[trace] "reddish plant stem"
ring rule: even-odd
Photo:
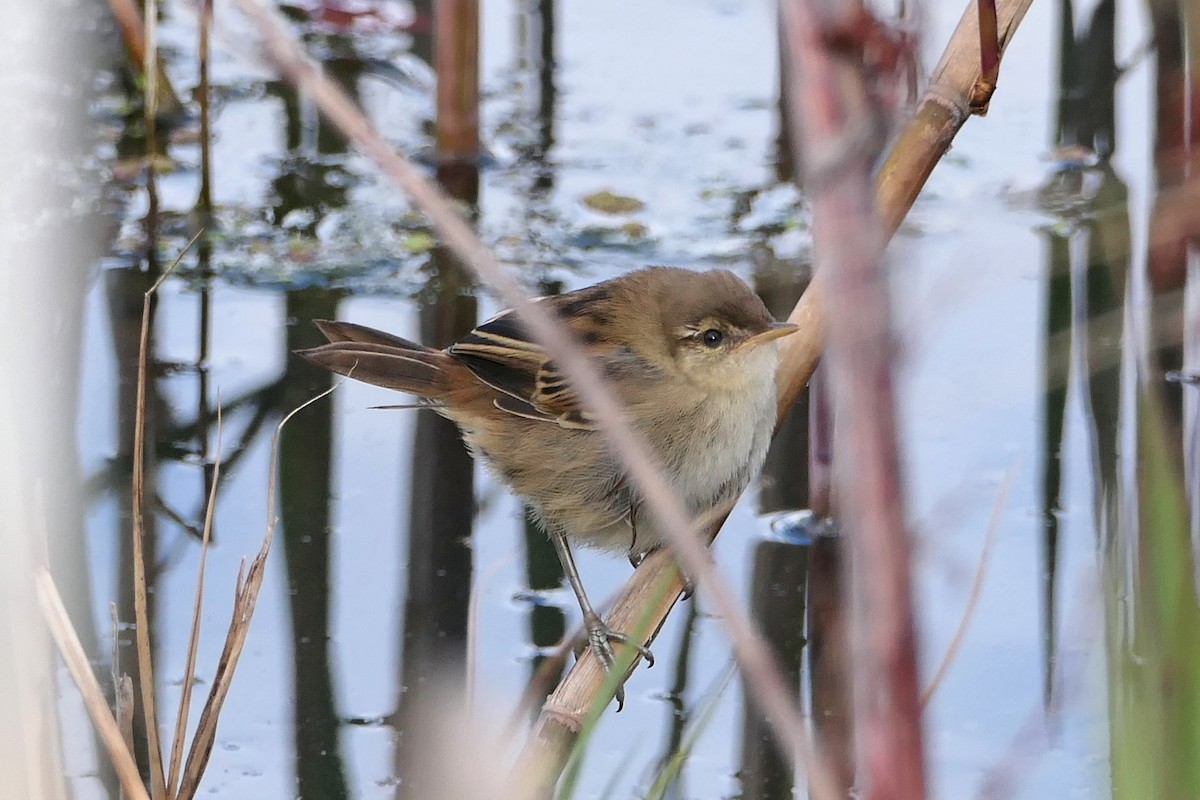
[[[829,32],[847,30],[846,20],[860,19],[864,9],[855,0],[825,0],[818,15],[805,0],[794,0],[783,5],[798,120],[793,120],[802,140],[807,185],[812,194],[817,271],[827,279],[829,359],[827,363],[836,418],[834,481],[849,537],[855,707],[861,796],[870,800],[917,800],[926,794],[910,573],[911,546],[905,526],[891,369],[890,305],[880,265],[885,238],[875,213],[872,171],[879,144],[878,124],[861,68],[861,53],[845,47],[845,34],[836,37]],[[827,46],[832,40],[843,43],[834,50]]]

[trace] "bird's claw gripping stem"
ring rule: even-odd
[[[588,645],[606,671],[611,673],[616,663],[616,655],[611,643],[616,642],[634,648],[645,661],[648,667],[652,667],[654,663],[654,656],[649,648],[634,640],[626,634],[611,629],[595,614],[585,616],[584,622],[587,632]],[[618,703],[618,713],[624,706],[624,679],[616,688],[614,696]]]

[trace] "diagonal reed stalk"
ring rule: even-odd
[[[310,96],[326,116],[412,198],[434,225],[447,247],[515,309],[534,337],[562,367],[612,440],[613,446],[671,540],[673,554],[696,579],[729,631],[753,701],[767,712],[784,753],[800,753],[818,796],[833,797],[833,784],[813,753],[794,701],[770,655],[725,581],[711,567],[701,542],[679,504],[619,415],[618,406],[576,346],[498,263],[447,199],[377,133],[351,101],[309,63],[296,44],[284,31],[276,15],[257,0],[238,0],[238,5],[256,22],[263,37],[265,54],[287,78]],[[979,78],[978,17],[969,7],[931,78],[931,85],[877,177],[876,201],[883,238],[892,235],[934,166],[971,113],[969,98]],[[605,682],[604,672],[586,652],[552,697],[534,729],[522,763],[536,763],[535,792],[554,782],[585,716]],[[788,409],[811,375],[824,342],[825,303],[819,274],[788,318],[802,330],[781,342],[781,364],[778,376],[780,410]],[[646,559],[634,573],[608,621],[617,629],[650,611],[653,632],[661,625],[681,590],[671,553],[661,552]],[[997,5],[1000,51],[1007,45],[1032,0],[1002,0]],[[671,585],[661,601],[647,604],[660,580]]]
[[[41,566],[35,570],[35,582],[43,616],[59,651],[82,696],[87,711],[99,735],[120,782],[123,793],[130,800],[149,800],[131,751],[96,679],[86,654],[70,620],[57,587],[47,567]]]
[[[413,198],[437,229],[447,246],[506,301],[579,391],[587,411],[593,414],[663,530],[669,533],[673,554],[699,585],[726,626],[752,698],[758,707],[771,710],[769,718],[787,753],[800,753],[818,786],[826,786],[825,796],[831,796],[833,783],[824,777],[811,748],[797,704],[762,638],[729,585],[715,569],[704,546],[706,526],[697,526],[621,413],[621,408],[578,344],[546,309],[530,302],[528,293],[503,269],[449,200],[375,131],[362,113],[333,82],[316,70],[284,30],[276,14],[256,0],[239,0],[239,6],[258,24],[268,56],[287,78],[310,96],[325,116]],[[579,663],[598,665],[593,655],[585,654]],[[584,708],[579,708],[573,726],[582,723]],[[661,625],[661,616],[647,629],[653,633]],[[678,597],[678,589],[667,593]],[[671,580],[664,571],[661,579]],[[808,326],[811,336],[816,326]]]

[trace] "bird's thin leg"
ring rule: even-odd
[[[636,518],[638,505],[631,505],[629,511],[628,516],[631,533],[631,541],[628,555],[628,559],[631,565],[634,569],[638,568],[647,553],[637,551],[637,529]]]
[[[576,596],[582,612],[584,624],[588,634],[588,644],[607,671],[611,671],[615,662],[615,654],[610,643],[615,641],[635,648],[646,661],[648,666],[653,666],[654,658],[650,650],[625,634],[610,629],[594,610],[588,598],[568,543],[564,535],[558,532],[551,532],[550,537],[554,545],[565,574]],[[615,695],[618,702],[618,711],[623,707],[624,699],[623,686],[618,686]]]

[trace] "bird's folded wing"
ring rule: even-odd
[[[482,324],[449,348],[449,352],[467,366],[478,379],[505,395],[495,401],[496,407],[517,416],[555,423],[565,428],[591,430],[595,428],[594,421],[582,408],[577,395],[542,347],[532,340],[512,311],[505,311]]]

